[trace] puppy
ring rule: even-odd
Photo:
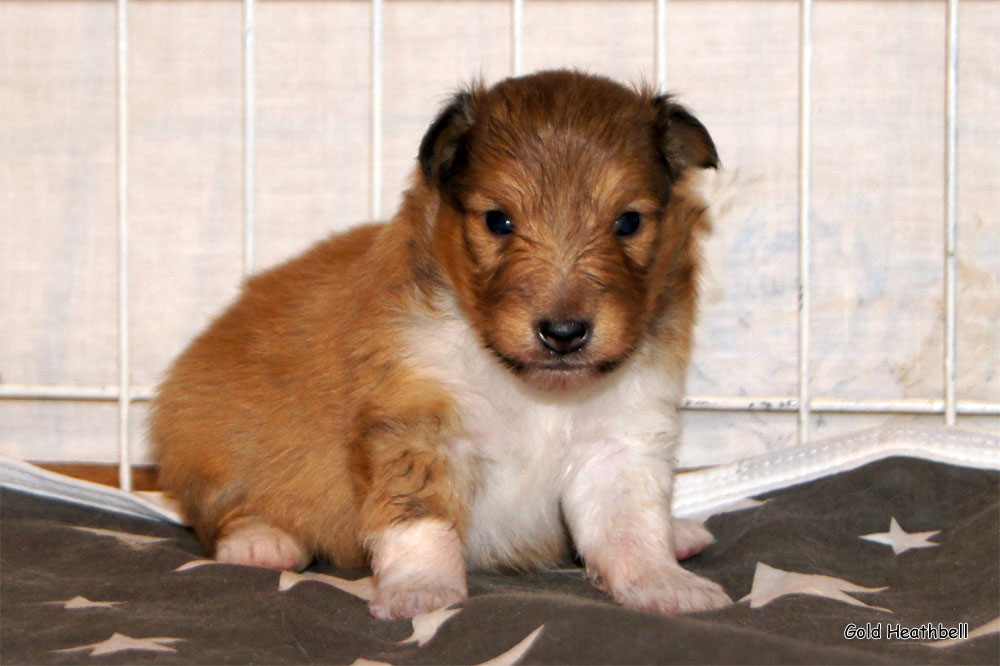
[[[666,612],[711,609],[731,602],[719,586],[680,567],[676,559],[697,552],[713,540],[700,524],[671,518],[672,450],[679,434],[676,407],[689,354],[695,307],[699,233],[706,227],[705,206],[690,190],[688,173],[717,165],[716,148],[703,125],[669,97],[628,89],[602,77],[553,70],[458,92],[420,142],[417,173],[392,221],[360,227],[321,242],[301,256],[248,280],[241,295],[175,362],[153,403],[149,429],[160,459],[162,485],[176,496],[197,533],[218,561],[300,570],[317,554],[344,568],[371,565],[377,588],[369,610],[376,618],[406,618],[467,598],[466,570],[527,569],[552,565],[566,554],[570,536],[591,577],[620,604]]]

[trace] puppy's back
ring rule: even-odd
[[[241,295],[175,362],[152,405],[150,436],[159,456],[161,485],[175,495],[202,540],[212,545],[227,522],[248,515],[259,515],[301,540],[312,551],[322,550],[344,567],[363,563],[357,540],[357,479],[351,471],[359,465],[351,456],[357,386],[363,383],[352,360],[364,353],[371,326],[377,326],[393,274],[375,271],[373,266],[398,263],[383,255],[394,253],[393,244],[378,241],[386,227],[372,224],[323,241],[301,256],[247,281]]]

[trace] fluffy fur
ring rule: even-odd
[[[714,608],[730,601],[719,586],[681,569],[676,560],[704,548],[712,538],[700,525],[671,519],[672,451],[679,429],[675,410],[689,353],[695,306],[698,236],[707,226],[705,207],[687,184],[690,170],[717,166],[716,150],[705,128],[671,98],[626,88],[603,78],[556,70],[457,93],[422,140],[414,182],[390,223],[361,227],[321,242],[301,256],[247,281],[242,296],[179,356],[154,401],[150,427],[160,458],[162,485],[175,494],[200,537],[221,561],[300,569],[316,554],[342,567],[371,565],[377,582],[371,612],[381,618],[409,617],[466,597],[465,565],[478,569],[529,568],[553,564],[566,554],[570,536],[594,580],[623,605],[669,612]]]

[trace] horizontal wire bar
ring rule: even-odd
[[[889,413],[904,414],[944,414],[946,402],[942,399],[895,399],[855,400],[832,398],[811,398],[809,412],[871,414]],[[718,411],[784,412],[792,413],[798,412],[798,399],[793,397],[769,396],[735,397],[721,396],[690,396],[682,399],[681,408],[691,410]],[[963,400],[956,403],[957,413],[961,415],[1000,415],[1000,403],[975,400]]]
[[[829,413],[859,413],[944,414],[946,402],[942,399],[903,398],[899,399],[852,400],[835,398],[812,398],[809,411]],[[117,385],[76,386],[52,384],[18,384],[6,383],[0,385],[0,399],[14,400],[77,401],[117,401],[119,396]],[[723,411],[783,412],[793,413],[798,411],[798,399],[790,396],[726,396],[695,395],[685,397],[679,406],[686,410]],[[956,402],[956,410],[958,415],[1000,415],[1000,402],[973,400],[962,400]],[[143,402],[151,400],[155,392],[155,386],[130,386],[130,401]]]
[[[0,399],[21,400],[64,401],[104,401],[117,402],[119,398],[119,386],[114,384],[104,385],[77,385],[0,383]],[[136,402],[146,401],[150,400],[155,392],[154,387],[131,385],[129,389],[130,400]]]

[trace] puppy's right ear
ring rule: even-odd
[[[449,181],[463,166],[467,157],[465,140],[473,122],[473,93],[464,91],[457,94],[431,125],[421,141],[418,158],[422,172],[428,184],[447,193]]]

